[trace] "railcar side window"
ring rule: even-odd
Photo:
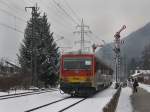
[[[71,69],[91,69],[92,63],[92,59],[90,58],[64,58],[64,69],[68,69],[66,70]]]

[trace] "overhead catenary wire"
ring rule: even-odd
[[[81,21],[80,17],[78,16],[74,10],[70,7],[69,3],[65,0],[63,0],[64,2],[70,10],[75,16],[78,20],[79,21]],[[94,37],[97,41],[98,40],[98,36],[96,35],[92,32],[91,34],[93,38]],[[101,40],[102,42],[104,41],[102,40]],[[60,3],[59,2],[59,4],[60,4]]]
[[[8,7],[8,8],[13,9],[17,11],[23,13],[21,12],[26,12],[24,10],[24,8],[21,8],[13,2],[9,0],[10,1],[7,0],[3,1],[5,0],[1,1],[0,2],[2,3]],[[11,5],[10,6],[10,4],[11,4]],[[26,13],[24,13],[24,14],[25,14]]]
[[[52,2],[51,4],[49,0],[47,3],[43,1],[40,5],[42,4],[48,8],[49,10],[47,13],[47,17],[50,17],[47,19],[51,21],[50,22],[51,24],[53,20],[55,23],[54,25],[53,23],[53,29],[55,25],[56,27],[54,28],[61,29],[61,31],[63,31],[67,32],[72,28],[70,23],[69,22],[69,21],[65,20],[69,18],[66,18],[66,19],[62,17],[66,16],[60,9],[59,10],[57,6],[56,8],[56,5]],[[54,15],[52,16],[50,16],[53,12]],[[41,1],[39,0],[38,0],[39,2]]]
[[[62,11],[64,12],[65,11],[64,15],[65,14],[67,13],[67,16],[69,15],[69,16],[70,17],[72,18],[76,21],[77,24],[77,21],[76,20],[78,17],[78,22],[80,20],[78,15],[76,13],[70,6],[67,2],[67,1],[64,0],[65,3],[69,9],[75,16],[72,17],[72,16],[70,15],[69,14],[67,10],[65,9],[61,3],[57,1],[57,2],[54,0],[52,0],[55,5],[56,6]],[[93,37],[97,40],[98,40],[97,37],[99,36],[97,36],[92,33],[92,37]],[[77,18],[75,19],[73,17],[75,17]],[[51,5],[52,5],[52,4],[51,3]],[[101,39],[101,41],[102,41],[102,40]]]
[[[57,6],[57,9],[58,7],[61,11],[62,12],[63,12],[63,14],[64,14],[69,17],[72,21],[75,21],[73,22],[77,24],[77,21],[67,12],[63,6],[63,5],[60,4],[60,2],[56,2],[56,0],[52,0],[55,6]],[[27,21],[17,16],[13,15],[14,14],[7,12],[9,11],[1,10],[2,11],[14,17],[15,19],[20,20],[25,22]],[[59,20],[56,20],[55,18],[52,20],[55,20],[57,24],[58,22],[63,25],[60,25],[60,26],[65,28],[63,30],[67,28],[68,29],[71,29],[68,27],[71,27],[71,25],[65,25],[63,20],[63,23],[59,22]],[[79,21],[79,18],[75,12],[70,6],[67,2],[66,0],[65,3],[69,9],[70,9],[72,13],[75,13],[73,14],[77,16],[73,16],[77,18],[78,18]],[[3,2],[6,6],[7,4],[9,8],[10,7],[7,3]],[[65,30],[67,31],[69,30]],[[12,6],[11,7],[12,9]],[[61,15],[62,13],[61,14],[60,12]]]
[[[54,5],[55,8],[57,9],[57,12],[55,13],[55,15],[58,15],[58,12],[59,12],[59,14],[62,14],[62,16],[60,15],[59,18],[61,17],[61,19],[58,19],[57,18],[55,19],[55,18],[53,20],[56,21],[56,25],[58,22],[63,25],[58,25],[61,26],[59,27],[60,28],[60,27],[63,27],[63,30],[67,28],[70,30],[71,27],[70,22],[69,25],[67,25],[68,23],[67,24],[65,24],[66,22],[64,23],[64,20],[66,21],[66,19],[64,19],[62,20],[62,17],[67,15],[64,13],[64,11],[60,10],[60,8],[56,4],[55,2],[49,3],[51,6]],[[49,6],[48,8],[51,8],[52,9],[52,7]],[[61,20],[61,22],[58,21]],[[68,31],[67,29],[66,31]],[[43,1],[42,4],[43,4]],[[49,1],[50,2],[50,1]],[[53,3],[53,4],[52,3]],[[46,4],[47,5],[47,4]],[[44,5],[45,6],[45,5]],[[67,16],[68,17],[68,16]],[[68,19],[68,18],[67,18]],[[57,20],[56,19],[57,19]],[[57,27],[58,28],[58,27]]]
[[[56,6],[60,8],[64,13],[65,14],[76,24],[78,24],[78,22],[65,10],[60,3],[59,3],[54,0],[52,0],[56,5]]]
[[[62,18],[60,15],[56,12],[55,17],[53,16],[53,17],[50,17],[48,19],[50,19],[51,21],[55,21],[55,23],[59,25],[59,27],[62,27],[63,29],[62,30],[65,30],[67,31],[70,30],[71,27],[71,25],[68,25],[68,23],[67,22],[65,22],[65,19]],[[46,13],[49,14],[50,12]],[[47,15],[48,17],[49,15]],[[56,16],[58,16],[56,17]],[[60,25],[60,24],[62,24]],[[67,29],[69,29],[67,30]],[[58,23],[59,23],[59,24]]]
[[[81,19],[76,12],[72,9],[70,5],[67,1],[68,0],[63,0],[66,5],[75,16],[78,21],[81,22]]]
[[[26,23],[26,20],[23,19],[17,16],[16,16],[9,12],[1,8],[0,7],[0,11],[8,15],[13,17],[15,24],[14,22],[14,27],[6,24],[4,23],[0,23],[0,25],[15,31],[20,33],[24,33],[24,32],[17,28],[16,25],[16,20],[19,20],[25,23]]]
[[[57,37],[62,37],[64,35],[59,31],[55,32],[54,31],[54,36]],[[63,25],[65,24],[63,24],[59,26],[64,26],[62,30],[61,28],[61,32],[63,30],[69,31],[65,28],[68,27]],[[61,23],[62,22],[58,21],[54,18],[53,20],[55,20],[55,23],[59,23],[57,22]],[[54,29],[58,29],[58,27],[56,28],[54,24],[52,27]],[[46,5],[47,7],[47,4],[44,4],[44,2],[41,3],[45,5],[44,6]],[[50,19],[49,17],[48,20]],[[51,22],[50,24],[52,25]],[[69,27],[68,29],[70,29]],[[48,8],[49,8],[49,7],[48,6]],[[50,10],[51,10],[51,9],[50,8]],[[49,12],[48,13],[49,15]],[[55,12],[55,14],[56,14],[56,13]],[[47,16],[48,16],[48,15],[47,14]]]
[[[16,28],[16,19],[22,21],[22,22],[26,23],[27,20],[24,19],[13,14],[11,12],[9,12],[1,8],[0,9],[1,12],[6,13],[8,15],[14,17],[15,20],[15,25],[14,25],[15,27],[3,23],[0,23],[0,25],[10,29],[19,32],[19,33],[25,33],[24,32]],[[6,5],[8,5],[8,4],[5,4],[5,2],[2,2],[3,3]],[[1,2],[1,1],[0,1]],[[9,7],[9,6],[8,6]],[[11,7],[12,8],[12,7]]]
[[[71,34],[73,32],[69,29],[73,28],[72,29],[74,28],[70,26],[72,25],[71,24],[66,22],[64,22],[65,18],[63,20],[62,17],[67,15],[63,14],[65,13],[61,13],[63,12],[57,7],[56,6],[53,2],[51,3],[47,2],[49,3],[42,2],[43,5],[48,7],[49,10],[53,12],[51,13],[55,13],[54,14],[58,16],[56,17],[55,15],[53,19],[52,16],[49,17],[49,16],[50,12],[48,10],[47,16],[50,18],[47,19],[50,20],[52,22],[54,19],[55,23],[56,24],[51,24],[53,25],[52,28],[53,29],[61,29],[56,31],[54,33],[55,38],[56,37],[60,37],[63,36],[64,38],[66,33],[64,33],[70,31]],[[54,9],[52,11],[52,8],[56,8]],[[62,34],[62,31],[66,31],[64,32]],[[58,13],[59,11],[59,15],[57,15]],[[57,23],[61,23],[61,25],[59,24]],[[51,4],[51,8],[50,6]],[[57,12],[56,10],[57,8]]]
[[[9,15],[21,21],[26,22],[26,20],[13,14],[1,8],[0,7],[0,11]]]
[[[24,34],[24,32],[16,28],[6,24],[0,22],[0,25],[12,30],[13,30],[19,33]]]
[[[106,44],[104,40],[99,38],[100,37],[95,34],[95,33],[91,32],[93,33],[89,33],[92,35],[87,34],[87,36],[90,36],[95,38],[95,42],[96,40],[98,43],[99,39],[103,44]]]
[[[24,6],[23,8],[19,8],[19,6],[15,5],[16,6],[12,5],[15,4],[11,2],[13,1],[4,0],[6,1],[2,0],[4,1],[1,0],[0,3],[1,4],[2,4],[9,8],[10,11],[13,11],[10,13],[14,12],[13,13],[16,12],[18,13],[16,14],[21,16],[21,17],[26,15],[25,11],[24,10]],[[10,3],[11,3],[11,4],[10,5]],[[10,10],[11,9],[13,10]],[[14,10],[15,10],[16,11],[14,11]]]
[[[77,14],[71,7],[67,1],[68,0],[63,0],[66,5],[69,9],[75,16],[78,20],[79,21],[81,22],[81,20],[79,16]],[[98,36],[96,35],[92,32],[90,33],[92,36],[93,37],[97,40],[98,40]],[[104,43],[104,40],[100,39],[103,43]],[[59,0],[59,1],[60,1],[61,0]],[[87,35],[88,35],[88,34],[87,33]],[[89,35],[89,37],[90,37],[90,36]]]
[[[57,14],[57,15],[60,14],[59,19],[61,19],[62,22],[64,23],[64,21],[66,21],[65,24],[68,24],[69,21],[65,19],[69,19],[70,20],[69,18],[65,18],[65,17],[68,17],[66,14],[64,14],[64,12],[62,10],[60,10],[60,8],[58,6],[56,6],[56,4],[53,2],[52,3],[49,3],[49,5],[54,6],[56,8],[54,9]],[[71,27],[71,24],[69,23],[69,25],[65,25],[69,27]],[[53,8],[49,6],[49,8]],[[58,10],[56,11],[56,10]],[[61,15],[63,15],[61,16]],[[60,18],[60,17],[62,17]],[[71,21],[72,22],[72,20]],[[55,9],[56,9],[56,10]],[[56,14],[55,15],[56,15]]]

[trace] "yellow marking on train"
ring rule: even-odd
[[[89,77],[81,76],[71,76],[67,78],[67,81],[70,82],[74,83],[79,82],[86,82],[88,78]]]

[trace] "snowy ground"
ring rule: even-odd
[[[132,94],[132,89],[129,87],[124,87],[126,88],[122,88],[122,89],[119,99],[117,107],[116,112],[132,112],[133,109],[131,103],[130,97]]]
[[[40,94],[27,96],[15,98],[10,99],[0,100],[0,112],[21,112],[46,104],[57,100],[62,99],[69,96],[70,95],[63,94],[63,95],[58,92],[60,91],[53,91],[55,92],[51,92]],[[67,110],[65,111],[68,112],[101,112],[103,107],[108,103],[116,91],[114,88],[111,87],[95,95],[94,97],[87,99],[80,103],[74,106]],[[56,104],[51,105],[40,109],[35,111],[40,112],[56,112],[61,109],[68,106],[69,105],[73,104],[73,103],[78,101],[82,99],[83,98],[72,98],[63,101]]]
[[[132,112],[133,110],[131,103],[130,97],[132,94],[132,89],[129,87],[124,87],[126,88],[122,88],[122,89],[119,100],[118,105],[116,111],[117,112]],[[143,84],[139,83],[139,87],[140,87],[149,92],[150,92],[150,85]]]
[[[13,94],[18,93],[31,92],[33,91],[31,90],[15,90],[17,91],[11,90],[13,91],[9,91],[9,93],[7,92],[0,92],[0,96],[3,95]]]
[[[10,99],[1,100],[0,103],[0,112],[22,112],[29,109],[45,104],[56,100],[61,99],[67,96],[68,95],[62,95],[57,91],[53,92],[51,92],[40,94],[32,95],[21,97],[14,98]]]
[[[140,83],[139,86],[140,87],[149,92],[150,92],[150,85]]]
[[[89,98],[78,104],[65,111],[66,112],[102,112],[103,107],[108,103],[116,91],[113,87],[111,87],[107,89],[101,92],[100,92],[91,98]],[[82,99],[80,98],[71,98],[73,99],[68,99],[62,102],[56,103],[58,104],[51,105],[45,108],[42,108],[34,112],[57,112],[65,107],[69,106],[69,105],[73,104],[73,103],[78,101]]]
[[[102,112],[103,107],[108,103],[113,96],[116,91],[113,87],[111,87],[99,93],[92,98],[90,98],[73,107],[69,109],[66,111],[64,112]]]

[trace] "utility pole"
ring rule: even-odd
[[[32,17],[32,30],[31,45],[31,67],[32,81],[32,85],[34,85],[38,86],[38,81],[37,70],[37,66],[36,51],[36,45],[34,44],[36,44],[35,40],[34,31],[34,26],[35,22],[34,24],[34,20],[33,16],[34,18],[34,13],[37,12],[38,8],[36,3],[36,6],[29,7],[25,7],[25,11],[27,11],[27,9],[32,9],[32,13],[31,11]]]
[[[116,76],[115,74],[116,87],[114,88],[118,88],[119,84],[120,77],[119,77],[121,73],[120,68],[121,70],[120,66],[121,67],[120,63],[121,65],[121,53],[120,46],[121,42],[120,38],[121,36],[120,35],[121,31],[123,31],[126,27],[124,24],[121,29],[117,32],[116,33],[114,36],[115,38],[115,45],[114,49],[115,55],[115,70]]]
[[[85,43],[90,43],[90,41],[86,41],[84,38],[86,33],[91,33],[90,29],[89,31],[89,26],[85,25],[84,24],[83,20],[82,18],[81,25],[77,25],[76,27],[81,29],[78,31],[73,32],[75,33],[79,33],[81,36],[81,40],[79,41],[74,42],[76,43],[80,43],[80,48],[82,53],[85,49]],[[86,27],[88,30],[85,30]]]

